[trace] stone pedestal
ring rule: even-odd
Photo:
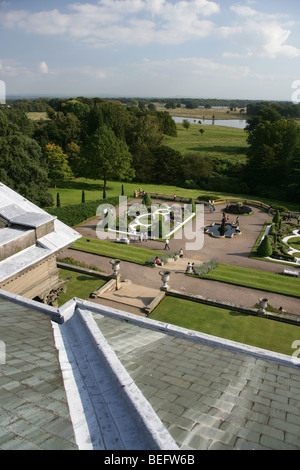
[[[262,298],[264,299],[259,299],[259,308],[258,312],[261,313],[265,314],[266,313],[266,309],[269,301],[267,298]]]
[[[111,260],[110,263],[112,265],[113,273],[113,277],[116,278],[117,278],[119,270],[120,270],[120,266],[121,260],[117,259],[113,260]]]
[[[169,288],[168,283],[170,276],[171,272],[169,271],[160,271],[159,273],[161,277],[163,284],[160,290],[167,291]]]

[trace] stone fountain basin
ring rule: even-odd
[[[204,227],[204,232],[215,238],[233,238],[235,234],[236,235],[241,235],[242,231],[237,227],[234,224],[228,223],[225,226],[227,230],[224,235],[221,235],[218,229],[220,228],[221,224],[219,223],[214,223]]]

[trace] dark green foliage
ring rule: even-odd
[[[278,225],[281,219],[280,216],[279,211],[277,210],[272,220],[276,225]]]
[[[156,228],[155,229],[155,233],[157,233],[157,237],[160,239],[165,239],[166,235],[168,232],[167,228],[165,224],[164,219],[162,216],[159,216],[159,217]]]
[[[225,212],[233,214],[250,214],[252,211],[251,207],[245,205],[241,203],[242,204],[232,204],[228,205],[225,209]]]
[[[57,207],[61,207],[60,196],[59,192],[58,194],[57,192],[57,199],[56,203]]]
[[[248,185],[253,188],[255,193],[268,197],[287,198],[293,198],[299,194],[300,188],[299,177],[300,139],[300,126],[294,121],[285,119],[274,109],[265,107],[260,111],[258,115],[253,117],[249,122],[247,130],[249,134],[248,139],[249,146],[248,151],[248,161],[246,167],[245,178]]]
[[[116,206],[119,202],[119,197],[105,199],[103,200],[91,201],[84,204],[69,205],[58,208],[50,208],[46,210],[51,214],[57,216],[58,219],[67,225],[73,227],[79,224],[85,220],[94,216],[96,217],[97,207],[102,204],[110,204]]]
[[[257,249],[257,254],[261,257],[267,257],[271,256],[273,251],[272,248],[270,240],[268,236],[265,236],[261,243],[260,244]]]
[[[188,204],[192,207],[189,208],[191,208],[191,212],[194,213],[196,213],[196,205],[194,199],[191,198],[190,197],[189,202]]]
[[[27,120],[26,116],[20,116],[20,112],[17,113],[0,110],[0,181],[34,203],[42,207],[53,204],[53,198],[47,193],[48,181],[48,170],[45,162],[43,158],[41,149],[37,142],[29,136],[31,127]]]
[[[85,201],[85,192],[86,191],[82,190],[82,202],[84,205]]]
[[[151,206],[152,202],[152,200],[148,193],[145,193],[142,203],[146,206],[149,207],[147,206]]]

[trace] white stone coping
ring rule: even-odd
[[[88,309],[96,313],[123,321],[129,322],[136,325],[168,334],[195,342],[208,344],[212,347],[221,348],[234,352],[252,355],[260,358],[293,367],[296,366],[300,366],[300,359],[297,359],[291,356],[237,342],[188,329],[171,324],[151,319],[108,307],[85,300],[75,299],[79,307],[80,304],[83,308]]]

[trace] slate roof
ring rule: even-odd
[[[5,363],[0,362],[0,450],[68,450],[77,449],[65,391],[56,348],[54,342],[50,317],[21,303],[0,299],[0,340],[5,343]]]
[[[0,246],[21,236],[28,230],[37,228],[48,222],[54,221],[54,231],[38,239],[35,244],[19,252],[0,262],[0,282],[10,278],[17,273],[56,253],[64,248],[69,246],[82,236],[80,234],[26,199],[2,183],[0,183],[0,216],[8,222],[8,226],[0,230]],[[18,226],[17,231],[13,224]]]
[[[188,450],[213,449],[268,449],[300,450],[300,368],[293,358],[192,331],[77,299],[73,299],[58,310],[0,291],[0,339],[6,343],[6,364],[0,365],[0,449],[23,448],[128,448],[121,422],[118,427],[120,440],[113,447],[109,437],[99,434],[103,422],[107,424],[115,403],[123,403],[120,411],[143,429],[143,439],[136,441],[136,448],[176,448]],[[105,385],[114,383],[106,394]],[[113,399],[114,393],[118,393],[118,400]],[[51,316],[61,324],[49,320]],[[107,415],[103,406],[110,410]],[[90,381],[92,371],[94,382]]]

